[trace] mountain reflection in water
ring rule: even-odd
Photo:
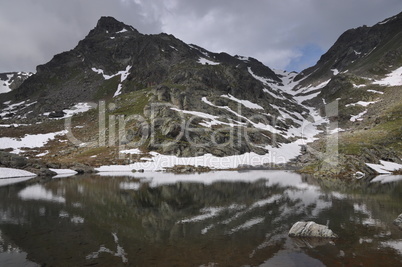
[[[402,263],[402,232],[391,223],[402,211],[402,181],[384,184],[359,181],[343,184],[328,184],[290,172],[276,171],[221,172],[187,175],[177,175],[165,173],[112,174],[77,176],[41,182],[33,180],[0,187],[0,267],[6,263],[16,266],[23,260],[26,266],[35,266],[33,262],[53,266],[77,266],[97,264],[97,266],[278,266],[369,265],[386,265],[395,266]],[[340,237],[335,240],[294,239],[286,236],[293,223],[301,220],[312,220],[321,224],[327,224]]]

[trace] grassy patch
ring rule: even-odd
[[[402,155],[402,105],[397,105],[389,110],[385,111],[381,115],[380,123],[367,130],[357,130],[354,132],[345,133],[340,135],[339,144],[340,152],[349,155],[359,155],[362,148],[383,147],[390,148],[401,153]]]
[[[116,91],[120,82],[120,75],[119,75],[107,80],[106,80],[98,90],[95,96],[95,99],[100,100],[100,99],[104,99],[113,95]]]
[[[92,148],[88,150],[84,151],[83,152],[78,154],[77,157],[81,158],[85,158],[96,155],[102,154],[106,152],[108,152],[109,148],[105,147],[95,147],[97,148]]]
[[[149,98],[147,94],[148,90],[149,89],[144,89],[142,90],[133,92],[125,95],[121,98],[121,102],[119,104],[118,108],[111,113],[113,115],[125,115],[127,116],[132,115],[143,115],[143,112],[145,107],[149,102]]]
[[[186,90],[187,88],[187,86],[182,84],[172,83],[164,82],[166,83],[162,83],[162,85],[164,85],[172,89],[172,88],[176,88],[182,91]]]

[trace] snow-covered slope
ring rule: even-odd
[[[22,83],[23,81],[32,75],[32,73],[20,72],[16,73],[0,73],[0,94],[8,93],[14,89],[18,88]]]

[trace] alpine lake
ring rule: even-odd
[[[402,176],[394,176],[391,181],[370,182],[369,178],[348,182],[332,182],[321,180],[287,171],[254,170],[245,172],[223,171],[189,175],[153,172],[137,173],[109,173],[54,178],[49,180],[31,179],[0,179],[0,266],[277,266],[402,266],[402,231],[392,223],[402,211]],[[335,239],[301,239],[288,237],[289,230],[296,221],[311,221],[329,226],[339,237]]]

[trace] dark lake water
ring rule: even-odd
[[[138,173],[127,176],[118,176],[112,173],[107,176],[94,175],[52,179],[48,181],[29,180],[7,185],[7,181],[0,181],[0,247],[0,266],[326,266],[402,266],[402,233],[392,222],[402,211],[402,181],[370,183],[366,180],[347,183],[325,183],[290,172],[280,171],[252,171],[247,172],[219,172],[189,175],[178,175],[159,173]],[[294,239],[286,236],[294,222],[312,220],[321,224],[327,224],[340,238],[331,241]]]

